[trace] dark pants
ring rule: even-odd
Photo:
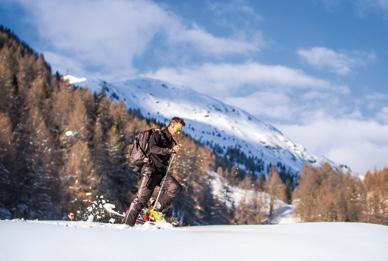
[[[154,190],[156,186],[160,186],[164,177],[166,173],[165,171],[158,171],[154,168],[148,165],[144,165],[141,172],[142,176],[137,194],[126,213],[125,216],[124,222],[129,225],[133,226],[135,224],[137,217],[139,213],[146,205],[152,195]],[[161,210],[168,206],[176,195],[178,195],[182,188],[175,178],[168,174],[164,183],[161,194],[158,201],[161,207],[160,208]]]

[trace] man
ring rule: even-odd
[[[131,226],[135,225],[138,214],[144,208],[151,197],[156,186],[160,186],[163,179],[166,173],[172,153],[178,153],[180,149],[174,138],[181,133],[185,125],[184,120],[178,117],[173,117],[167,127],[160,130],[155,130],[150,137],[149,144],[149,150],[150,154],[148,159],[143,166],[141,171],[142,177],[137,194],[126,213],[123,222]],[[174,197],[176,197],[182,189],[181,186],[174,177],[168,175],[165,180],[162,193],[157,203],[155,210],[161,211],[169,205]]]

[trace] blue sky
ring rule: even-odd
[[[152,77],[187,86],[242,108],[256,116],[273,124],[295,141],[304,145],[313,152],[338,162],[347,164],[361,175],[368,169],[388,166],[388,96],[388,0],[344,0],[252,1],[244,0],[222,1],[171,1],[81,0],[58,1],[0,0],[0,23],[10,28],[37,51],[42,52],[55,70],[80,76],[117,80],[140,76]]]

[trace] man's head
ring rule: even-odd
[[[75,217],[75,214],[73,212],[69,212],[68,214],[68,218],[70,221],[74,221]]]
[[[168,128],[169,132],[173,135],[180,134],[182,131],[185,125],[185,123],[183,119],[178,117],[173,117],[170,121]]]

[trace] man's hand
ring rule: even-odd
[[[174,147],[173,145],[172,152],[175,153],[179,153],[181,145],[175,145]]]

